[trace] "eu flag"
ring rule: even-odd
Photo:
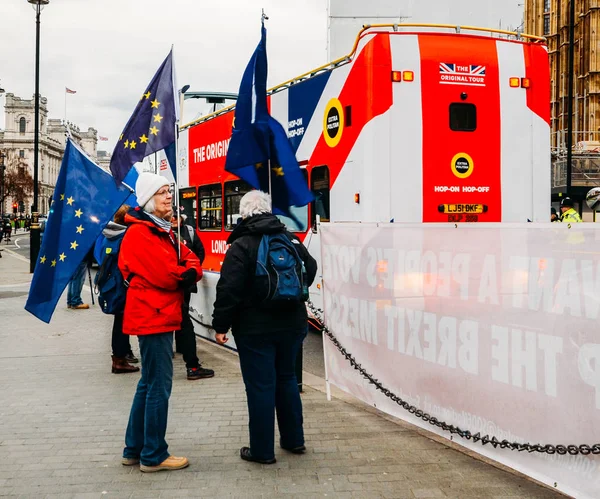
[[[174,146],[177,115],[174,86],[173,61],[172,49],[147,87],[122,133],[115,147],[110,164],[110,169],[116,181],[120,184],[134,164],[141,161],[147,156],[155,152],[166,148],[168,157],[173,173],[176,179],[175,151]]]
[[[78,147],[68,140],[64,156],[56,185],[48,219],[43,235],[42,243],[35,269],[25,309],[43,321],[49,323],[59,298],[75,271],[95,242],[102,230],[120,206],[130,194],[129,190],[123,186],[117,187],[112,177],[91,161]]]
[[[271,194],[274,213],[290,215],[290,206],[303,206],[311,202],[314,198],[307,185],[285,131],[279,122],[269,115],[266,90],[268,70],[266,48],[266,30],[263,23],[261,30],[261,40],[243,74],[235,109],[234,125],[226,159],[225,170],[235,174],[253,187]]]

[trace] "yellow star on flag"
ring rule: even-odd
[[[129,144],[129,142],[127,139],[124,144],[124,147],[127,148],[128,148]]]
[[[158,108],[160,104],[160,102],[159,101],[155,99],[156,100],[151,101],[151,107],[154,108],[158,109]]]
[[[154,120],[154,122],[156,122],[160,123],[163,118],[158,112],[157,114],[153,116]]]
[[[63,253],[62,252],[59,256],[60,261],[62,262],[66,259],[66,255]]]
[[[281,167],[276,167],[272,168],[272,170],[276,175],[277,176],[284,176],[283,168]]]
[[[75,216],[79,218],[80,218],[83,212],[81,211],[83,210],[77,209],[75,213]]]
[[[151,93],[149,90],[145,95],[144,93],[144,97],[147,99],[149,99],[151,95]]]
[[[40,263],[44,264],[46,260],[46,257],[44,256],[43,255],[40,259]]]
[[[61,193],[60,198],[61,201],[64,200],[65,196],[66,195],[62,194]]]
[[[150,133],[154,135],[157,135],[159,130],[159,129],[154,126],[150,129]]]
[[[262,168],[263,167],[263,163],[261,162],[260,162],[256,164],[255,167],[257,170]]]
[[[148,142],[148,138],[144,133],[140,138],[140,143],[146,143]]]
[[[57,260],[52,260],[51,263],[51,267],[55,267],[57,262],[55,261]]]
[[[137,144],[134,140],[132,140],[129,145],[130,149],[135,149],[135,148]]]
[[[72,205],[74,201],[74,198],[70,196],[71,197],[67,198],[67,203],[68,205]]]
[[[70,248],[74,250],[76,250],[79,244],[75,241],[70,243]]]
[[[84,227],[81,225],[76,228],[77,234],[82,234],[83,230],[84,232]]]
[[[123,134],[121,134],[119,140],[120,142],[123,138]]]

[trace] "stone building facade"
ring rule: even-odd
[[[63,120],[48,118],[47,98],[40,96],[40,120],[38,190],[39,212],[45,215],[48,211],[49,207],[60,168],[66,145],[66,131],[68,127],[73,138],[86,152],[95,161],[96,160],[98,135],[93,127],[83,132],[75,125],[69,122],[65,124]],[[8,92],[5,96],[5,130],[0,132],[0,149],[5,155],[4,163],[7,171],[21,167],[26,167],[33,178],[34,176],[34,152],[35,102],[33,98],[28,100],[18,97]],[[9,197],[4,202],[3,213],[12,213],[12,203],[18,201]],[[32,197],[24,200],[24,214],[30,214],[33,201]]]

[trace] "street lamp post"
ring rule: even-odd
[[[0,150],[0,202],[1,200],[0,209],[0,220],[3,220],[4,216],[4,209],[5,175],[5,171],[6,167],[4,162],[6,157],[4,153]],[[0,95],[6,92],[0,85]]]
[[[0,220],[4,220],[4,203],[5,181],[5,168],[6,170],[5,161],[5,154],[0,150],[0,202],[1,200],[0,207]]]
[[[34,175],[32,217],[32,222],[30,232],[30,272],[33,273],[38,256],[40,247],[40,227],[38,221],[38,204],[39,188],[38,181],[39,159],[39,103],[40,99],[39,90],[39,70],[40,48],[40,22],[41,12],[44,6],[49,4],[49,0],[27,0],[32,6],[36,13],[36,43],[35,76],[35,109],[34,150]]]

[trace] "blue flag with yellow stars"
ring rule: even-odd
[[[118,187],[111,176],[95,164],[69,140],[68,141],[56,185],[48,219],[43,235],[41,247],[35,269],[25,309],[44,322],[49,323],[58,301],[70,279],[91,248],[105,226],[120,206],[130,196],[130,191],[124,186]]]
[[[147,87],[122,133],[111,157],[110,170],[119,185],[135,163],[142,161],[145,157],[155,152],[166,148],[167,156],[175,179],[176,177],[175,150],[175,129],[177,118],[177,111],[175,99],[173,67],[173,54],[172,49]]]
[[[304,206],[314,199],[300,168],[286,133],[280,123],[268,114],[266,89],[268,69],[266,47],[266,30],[263,23],[261,30],[261,40],[243,74],[235,109],[235,116],[231,139],[227,153],[225,170],[236,175],[255,188],[271,194],[274,213],[291,216],[290,206]]]

